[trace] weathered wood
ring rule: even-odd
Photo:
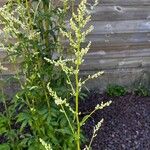
[[[103,76],[87,84],[90,88],[97,87],[103,90],[108,84],[112,83],[119,84],[131,87],[136,83],[141,83],[144,79],[147,83],[150,78],[150,16],[150,0],[100,0],[100,2],[94,9],[89,11],[92,16],[91,24],[94,24],[94,29],[91,34],[87,36],[86,43],[89,41],[92,41],[92,45],[90,51],[85,57],[84,63],[81,67],[81,75],[84,77],[95,72],[100,70],[104,70],[105,72]],[[3,72],[3,75],[13,74],[16,72],[14,66],[8,62],[5,62],[3,66],[8,67],[8,71]],[[0,62],[7,54],[2,50],[0,50]],[[89,4],[92,4],[94,0],[88,0]],[[5,0],[1,0],[0,5],[4,4]],[[76,5],[82,0],[76,0]],[[67,42],[64,43],[67,45]],[[16,65],[19,67],[19,64]]]
[[[135,68],[113,69],[105,70],[103,75],[98,78],[91,81],[87,82],[86,86],[91,88],[90,89],[97,87],[102,91],[109,85],[107,84],[116,84],[128,87],[128,89],[132,90],[133,92],[133,88],[137,88],[138,85],[142,84],[148,87],[149,82],[147,81],[150,81],[149,75],[150,77],[149,67],[144,67],[146,68]],[[89,74],[93,74],[97,71],[83,71],[82,70],[81,75],[86,78]]]
[[[150,6],[140,6],[142,5],[138,6],[100,6],[102,5],[95,7],[95,9],[94,10],[90,10],[89,12],[92,16],[92,20],[97,21],[106,21],[110,20],[108,21],[125,20],[134,20],[141,19],[150,20]]]
[[[130,50],[114,51],[101,51],[93,52],[93,51],[88,53],[85,57],[86,60],[87,58],[89,62],[93,60],[94,59],[116,59],[120,58],[118,59],[131,58],[136,58],[141,57],[145,58],[150,57],[150,49],[140,49],[136,50]]]
[[[87,36],[86,42],[87,44],[90,40],[92,43],[91,47],[90,52],[92,51],[93,52],[101,50],[103,51],[104,50],[109,51],[116,50],[118,51],[134,49],[141,49],[141,50],[145,48],[149,48],[150,46],[150,33],[149,32],[145,33],[123,33],[115,34],[117,33],[111,34],[94,34]],[[69,43],[67,41],[66,43],[66,48]]]
[[[141,68],[145,67],[144,65],[146,64],[146,67],[150,67],[150,61],[149,64],[147,60],[150,60],[150,57],[145,58],[139,57],[138,58],[138,59],[134,57],[135,58],[124,58],[120,59],[122,58],[114,59],[93,59],[89,61],[90,60],[86,60],[85,62],[86,63],[82,65],[81,70],[84,71],[89,71],[102,70],[117,69],[132,68],[136,68],[141,67]]]
[[[8,0],[0,0],[0,6],[3,6],[7,1]]]
[[[113,5],[128,6],[134,6],[132,5],[137,6],[142,5],[143,6],[150,5],[150,1],[148,0],[100,0],[99,3],[99,5],[103,5],[101,6],[108,5],[110,6]],[[89,5],[90,4],[94,4],[92,3],[96,0],[88,0]],[[76,5],[80,3],[79,2],[82,0],[76,0]]]
[[[110,5],[114,5],[129,6],[134,6],[132,5],[136,6],[143,5],[141,6],[150,5],[150,1],[148,0],[101,0],[100,4]]]
[[[124,21],[93,21],[92,23],[95,28],[92,32],[91,34],[105,34],[122,33],[139,33],[144,32],[146,33],[150,31],[150,21],[148,20],[128,20]]]
[[[150,34],[149,32],[145,33],[140,33],[136,32],[138,33],[120,33],[116,34],[118,33],[113,34],[115,33],[105,34],[100,34],[92,35],[88,36],[86,41],[90,41],[93,42],[93,47],[97,45],[98,44],[99,46],[103,45],[107,45],[109,46],[114,45],[123,44],[123,45],[128,43],[129,44],[134,43],[132,44],[137,44],[137,45],[141,43],[141,44],[144,43],[150,44]]]
[[[18,71],[19,73],[19,64],[12,64],[8,62],[6,63],[2,63],[3,67],[7,68],[7,70],[2,71],[1,75],[13,75],[17,73]]]
[[[1,47],[0,52],[0,62],[8,55],[6,53]]]

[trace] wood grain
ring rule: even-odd
[[[81,67],[81,74],[83,77],[96,72],[100,70],[104,70],[105,74],[101,77],[87,85],[90,87],[97,87],[102,90],[109,84],[114,83],[132,87],[137,80],[141,82],[144,80],[148,81],[150,77],[150,15],[150,0],[100,0],[100,3],[92,10],[88,7],[89,12],[92,16],[92,21],[89,23],[94,25],[94,29],[87,37],[86,41],[83,46],[92,40],[92,45],[90,51],[85,57],[84,63]],[[16,74],[13,65],[6,61],[3,66],[8,67],[8,71],[3,72],[3,76],[4,75]],[[0,49],[0,62],[6,55],[5,50]],[[5,0],[0,0],[0,7],[5,3]],[[88,0],[89,5],[92,5],[94,0]],[[76,0],[75,7],[78,5],[81,0]],[[66,41],[63,43],[68,47],[68,42]],[[69,29],[68,19],[66,19],[67,25]],[[70,18],[69,14],[67,18]],[[19,64],[16,65],[19,67]]]

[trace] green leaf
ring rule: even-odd
[[[6,143],[2,144],[0,144],[0,150],[10,150],[10,146]]]
[[[6,133],[7,131],[6,127],[1,127],[0,130],[0,135]]]
[[[67,121],[63,116],[60,121],[60,125],[62,128],[66,126],[67,125]]]
[[[25,145],[26,145],[29,139],[30,138],[25,138],[21,140],[20,145],[24,146]]]
[[[24,120],[31,120],[32,119],[29,113],[23,112],[25,113],[20,113],[18,116],[17,122],[20,122]]]
[[[85,115],[80,123],[80,126],[83,126],[85,122],[90,116],[91,115],[86,115],[86,117]]]
[[[62,129],[56,129],[55,131],[59,132],[63,134],[65,134],[72,135],[72,134],[69,129],[70,128],[66,128]]]
[[[30,145],[32,146],[29,146],[28,150],[36,150],[38,148],[34,145]]]
[[[23,121],[20,128],[20,132],[22,132],[25,127],[26,127],[28,123],[25,119],[25,121]]]

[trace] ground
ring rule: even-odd
[[[96,90],[91,92],[86,100],[82,100],[80,104],[80,109],[83,113],[82,117],[87,114],[92,110],[93,110],[95,106],[103,101],[105,102],[111,100],[112,104],[108,107],[103,110],[97,111],[85,125],[84,130],[86,137],[90,139],[93,130],[93,126],[99,121],[103,118],[104,118],[104,122],[95,139],[92,145],[93,150],[150,150],[150,97],[143,97],[135,95],[131,93],[126,94],[125,96],[115,97],[111,97],[106,94],[99,94]],[[4,143],[2,142],[5,141],[5,138],[1,136],[0,139],[0,143]],[[0,111],[2,111],[2,105],[0,105]]]
[[[124,96],[118,97],[110,97],[106,95],[108,94],[101,94],[95,93],[94,90],[87,100],[82,102],[81,106],[81,110],[86,113],[90,112],[96,105],[96,104],[101,102],[102,101],[107,101],[112,100],[112,104],[108,107],[103,110],[99,111],[92,116],[92,117],[84,127],[84,130],[87,137],[90,138],[92,134],[93,127],[97,122],[103,118],[105,120],[94,141],[92,145],[93,150],[150,150],[150,97],[145,97],[137,96],[131,93]]]

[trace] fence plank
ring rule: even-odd
[[[141,19],[150,20],[150,4],[149,6],[145,5],[147,6],[140,6],[142,5],[136,6],[104,6],[98,5],[100,6],[95,7],[95,9],[89,11],[92,16],[92,20],[97,21],[109,21],[107,20],[111,21],[124,20],[134,20]]]

